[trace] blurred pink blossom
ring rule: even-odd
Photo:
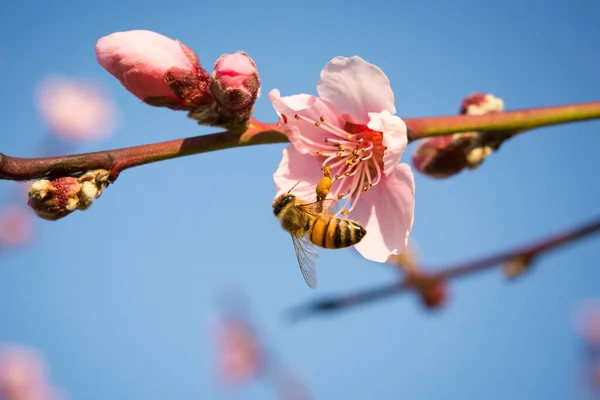
[[[0,347],[0,398],[8,400],[58,400],[64,398],[60,393],[49,385],[47,378],[47,374],[43,358],[34,350],[24,347],[13,345],[5,345]]]
[[[179,41],[149,30],[133,30],[122,32],[116,32],[99,39],[96,45],[96,53],[99,64],[120,81],[123,86],[138,98],[151,105],[179,109],[187,109],[192,110],[191,103],[196,105],[213,102],[209,87],[210,76],[201,66],[198,57],[195,52]]]
[[[38,86],[36,92],[36,101],[38,110],[50,130],[60,138],[73,141],[89,140],[107,137],[112,133],[115,128],[117,115],[116,107],[109,98],[97,84],[72,79],[60,76],[51,76],[43,80]]]
[[[0,245],[7,246],[14,246],[23,244],[31,237],[32,231],[32,220],[30,211],[26,207],[13,205],[5,208],[4,210],[0,211]]]
[[[257,375],[260,367],[261,357],[260,344],[247,325],[241,320],[231,317],[222,321],[220,329],[218,333],[219,365],[219,373],[222,380],[227,383],[240,385],[245,383]]]
[[[581,303],[574,313],[574,324],[575,328],[583,338],[593,345],[600,346],[600,299],[587,299]]]
[[[355,247],[366,259],[385,263],[390,255],[401,253],[406,246],[413,224],[415,188],[413,175],[409,164],[398,164],[407,145],[407,130],[405,122],[395,115],[394,96],[388,78],[381,69],[357,56],[348,58],[336,57],[323,68],[317,87],[318,97],[306,94],[282,97],[277,89],[270,92],[269,98],[280,117],[280,126],[292,143],[283,152],[283,157],[274,177],[278,197],[289,190],[299,181],[303,181],[294,188],[294,194],[303,201],[315,201],[315,187],[323,176],[322,168],[329,166],[334,180],[331,190],[331,198],[338,199],[343,196],[347,199],[341,208],[347,208],[349,218],[363,225],[368,234]]]

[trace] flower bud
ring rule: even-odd
[[[477,92],[471,94],[464,98],[462,104],[461,102],[460,114],[465,115],[482,115],[497,112],[502,112],[504,108],[504,103],[502,99],[486,93]]]
[[[415,168],[422,173],[433,178],[446,178],[456,174],[466,168],[473,169],[478,167],[499,145],[495,139],[492,144],[481,132],[464,132],[450,135],[428,138],[421,141],[413,152],[412,161]],[[504,111],[504,101],[490,94],[480,93],[474,93],[467,96],[461,103],[460,114],[467,115],[480,115]]]
[[[444,281],[440,280],[431,280],[426,284],[421,287],[420,292],[421,300],[423,305],[430,309],[438,309],[444,306],[448,299],[448,295],[447,286]]]
[[[464,169],[467,165],[465,153],[470,145],[470,140],[463,137],[458,137],[456,141],[454,134],[449,136],[441,136],[423,139],[417,146],[412,155],[412,164],[418,171],[432,178],[446,178],[456,174]]]
[[[97,170],[85,173],[80,178],[70,177],[63,177],[52,180],[43,179],[36,181],[31,185],[28,193],[29,197],[28,204],[40,218],[53,221],[60,219],[68,215],[77,209],[82,210],[89,208],[95,198],[99,198],[104,188],[109,184],[108,179],[109,173],[105,170]]]
[[[123,32],[117,32],[99,39],[96,45],[96,53],[99,64],[115,77],[134,95],[150,105],[180,110],[192,110],[202,105],[214,102],[209,90],[209,74],[201,67],[198,57],[195,52],[180,42],[154,32],[145,30],[134,30]]]
[[[260,85],[260,79],[254,61],[244,52],[237,52],[233,54],[224,54],[216,62],[212,75],[211,86],[211,90],[216,99],[223,108],[233,114],[247,114],[251,109],[259,95]]]

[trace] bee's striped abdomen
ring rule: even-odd
[[[320,215],[315,221],[310,237],[311,240],[314,244],[324,248],[333,249],[337,249],[349,247],[359,243],[366,234],[366,230],[361,226],[351,221],[336,217],[330,214]]]
[[[320,247],[327,248],[326,244],[327,242],[327,233],[329,225],[334,218],[332,214],[321,214],[315,218],[310,234],[310,238],[311,242]]]

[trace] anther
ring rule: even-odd
[[[284,114],[282,114],[281,117],[284,123],[287,124],[288,122],[287,116]]]
[[[345,216],[349,215],[348,214],[348,210],[344,209],[346,210],[344,210],[340,213]]]
[[[324,140],[326,142],[326,144],[329,140],[326,136]]]
[[[353,164],[352,160],[346,160],[345,163],[347,166],[351,166]]]
[[[370,185],[365,185],[363,188],[364,191],[367,191],[370,187]]]
[[[352,174],[349,172],[345,172],[344,176],[345,174],[345,176],[349,176]]]
[[[295,119],[300,120],[301,118],[299,114],[296,114],[294,115]]]
[[[315,122],[314,124],[317,128],[318,126],[319,128],[320,124],[319,122]]]
[[[317,155],[323,155],[323,151],[317,151]]]
[[[335,179],[339,179],[340,176],[337,174],[335,174]]]
[[[337,157],[341,157],[342,155],[342,153],[341,152],[337,152],[336,155]]]
[[[358,150],[356,149],[354,150],[352,151],[354,152],[352,152],[355,157],[358,153]]]
[[[352,134],[348,134],[347,139],[347,140],[351,141],[353,139],[353,135]]]
[[[364,140],[365,139],[361,138],[358,140],[358,143],[362,143]]]
[[[320,116],[320,120],[321,122],[325,122],[325,120],[326,120],[324,116]]]
[[[338,197],[338,201],[339,200],[343,199],[344,195],[345,194],[338,194],[337,199]]]

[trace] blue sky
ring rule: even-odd
[[[294,325],[285,324],[281,316],[289,307],[322,295],[345,292],[393,280],[395,272],[386,266],[364,261],[353,251],[321,252],[319,290],[311,292],[300,277],[289,237],[271,214],[271,201],[275,189],[271,177],[279,162],[284,144],[221,151],[126,171],[89,210],[56,222],[37,221],[37,245],[2,257],[0,272],[0,339],[34,346],[47,356],[54,382],[76,399],[143,399],[272,398],[272,393],[259,383],[235,393],[216,392],[213,378],[214,344],[211,340],[218,291],[233,282],[245,288],[264,331],[284,359],[310,385],[317,399],[575,398],[581,393],[577,385],[582,348],[571,326],[572,311],[586,297],[600,297],[599,238],[592,238],[542,259],[525,278],[509,283],[496,270],[455,282],[447,309],[432,314],[422,308],[415,297],[406,296]],[[600,58],[598,54],[600,5],[597,1],[504,2],[458,1],[445,3],[368,1],[320,2],[141,2],[111,1],[12,2],[4,5],[0,18],[0,152],[27,157],[47,133],[34,107],[33,90],[42,77],[57,73],[104,83],[121,109],[120,127],[113,137],[81,146],[80,151],[107,149],[210,133],[180,113],[144,106],[95,62],[95,40],[118,30],[149,29],[183,41],[197,52],[209,71],[219,55],[245,49],[258,64],[263,91],[254,116],[270,122],[277,118],[265,94],[277,87],[283,95],[314,92],[321,68],[333,57],[358,55],[382,68],[392,82],[399,116],[410,117],[456,113],[462,98],[473,91],[486,91],[503,98],[508,109],[598,100],[600,96]],[[595,171],[599,169],[600,122],[586,122],[533,131],[511,141],[478,170],[439,182],[417,175],[415,227],[412,234],[426,265],[439,266],[524,242],[597,216],[600,197]],[[9,191],[13,183],[1,182],[0,190]]]

